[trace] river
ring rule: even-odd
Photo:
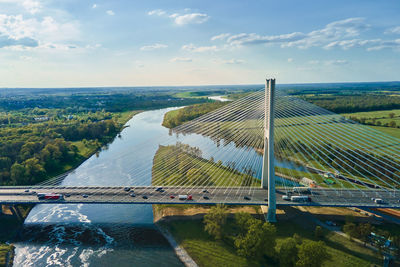
[[[107,205],[85,204],[42,204],[34,207],[25,221],[21,239],[16,245],[16,255],[14,261],[15,266],[172,266],[183,266],[165,239],[158,233],[153,224],[153,214],[151,205]],[[151,168],[154,156],[160,144],[164,145],[173,144],[178,141],[199,147],[202,151],[205,158],[213,156],[215,160],[221,160],[226,163],[233,159],[238,153],[254,160],[254,166],[260,166],[262,158],[252,149],[238,148],[232,143],[224,145],[217,144],[209,138],[195,134],[183,135],[173,135],[170,130],[160,125],[165,113],[175,108],[168,108],[159,110],[147,111],[136,115],[127,122],[126,127],[117,138],[99,153],[89,158],[73,172],[64,179],[62,185],[96,185],[100,186],[113,185],[151,185]],[[278,166],[286,166],[291,163],[276,162]],[[239,164],[235,167],[239,169],[246,167]],[[255,174],[259,178],[261,174],[258,169]],[[300,168],[295,165],[291,168]]]

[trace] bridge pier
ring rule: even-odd
[[[274,154],[274,109],[275,87],[275,79],[267,79],[265,86],[265,107],[264,130],[264,146],[261,187],[267,189],[268,189],[268,205],[267,222],[276,222],[276,204],[275,181]]]

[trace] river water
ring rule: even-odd
[[[14,261],[15,266],[171,266],[183,266],[175,254],[173,250],[155,228],[153,222],[152,205],[110,205],[88,204],[42,204],[34,207],[25,221],[21,241],[16,244],[16,255]],[[64,179],[62,185],[96,185],[100,186],[113,185],[117,186],[126,185],[151,185],[151,169],[154,155],[160,144],[165,145],[183,142],[200,148],[204,158],[212,157],[216,160],[222,160],[225,164],[239,155],[252,161],[256,176],[260,177],[261,156],[256,153],[253,149],[239,148],[232,144],[218,144],[207,137],[195,134],[181,135],[173,135],[170,130],[160,125],[165,113],[175,108],[169,108],[158,110],[142,112],[127,122],[127,126],[115,140],[99,153],[92,156]],[[283,162],[277,162],[277,166],[283,166],[298,169],[302,168]],[[247,166],[239,163],[235,168],[240,169]]]

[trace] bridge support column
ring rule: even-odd
[[[276,203],[275,180],[274,155],[274,106],[275,84],[275,79],[267,79],[265,86],[265,108],[264,131],[264,149],[262,170],[262,174],[261,187],[267,189],[268,189],[268,207],[267,222],[276,222]]]

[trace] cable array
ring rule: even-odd
[[[77,171],[74,186],[94,184],[100,179],[105,179],[110,186],[135,186],[138,193],[145,190],[142,186],[155,186],[174,187],[176,194],[189,193],[200,188],[207,188],[212,193],[219,188],[224,188],[225,201],[234,198],[253,195],[260,186],[264,140],[265,103],[265,91],[262,89],[177,127],[171,130],[170,136],[161,136],[131,147],[126,147],[117,158],[109,158],[108,166],[94,165],[90,167],[80,166],[85,171]],[[319,188],[322,193],[340,195],[346,193],[350,195],[363,194],[365,190],[378,189],[377,194],[382,191],[399,191],[400,181],[399,139],[384,134],[370,127],[362,125],[279,90],[276,92],[274,125],[277,189],[286,192],[292,191],[294,186],[307,186]],[[63,175],[40,184],[66,186],[70,185]],[[112,192],[112,188],[98,187],[96,194]],[[119,175],[121,179],[110,179],[110,168],[116,171],[115,175]],[[134,162],[127,160],[133,152],[136,156]],[[89,175],[93,170],[98,176]],[[160,198],[167,198],[166,194]]]

